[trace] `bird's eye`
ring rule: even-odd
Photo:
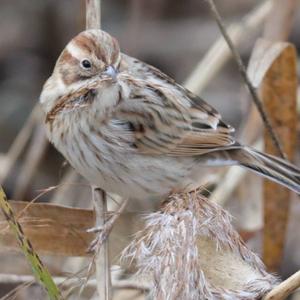
[[[91,62],[87,59],[83,59],[81,62],[81,66],[85,69],[90,69],[92,66]]]

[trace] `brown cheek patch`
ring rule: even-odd
[[[66,64],[73,65],[79,64],[79,60],[73,56],[71,54],[67,49],[65,49],[62,54],[60,60],[62,64]]]
[[[62,79],[65,84],[68,85],[78,81],[79,77],[75,73],[73,70],[79,65],[79,60],[73,56],[71,54],[68,50],[65,49],[62,54],[59,62],[60,66],[59,71]]]
[[[81,78],[81,76],[80,75],[75,73],[76,72],[72,72],[72,68],[71,67],[67,68],[69,67],[60,70],[61,77],[64,83],[64,84],[69,85],[73,83],[78,82]]]

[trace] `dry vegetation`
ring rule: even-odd
[[[0,190],[0,204],[4,213],[0,217],[0,299],[48,299],[43,284],[52,299],[134,299],[285,299],[289,294],[292,300],[300,299],[300,292],[295,291],[300,285],[300,244],[299,225],[300,206],[299,198],[280,186],[262,180],[238,168],[204,170],[201,184],[203,188],[192,193],[172,195],[161,203],[131,199],[127,202],[114,195],[106,195],[103,191],[93,188],[63,161],[62,157],[47,143],[42,125],[42,116],[36,101],[42,83],[49,73],[61,48],[71,37],[85,28],[97,28],[101,26],[119,39],[123,51],[155,65],[170,74],[194,92],[200,94],[220,110],[226,119],[238,128],[239,140],[265,150],[276,155],[286,156],[299,165],[299,130],[298,63],[300,2],[296,0],[240,1],[236,0],[214,1],[191,0],[187,1],[157,0],[103,1],[100,14],[100,0],[72,1],[33,1],[27,4],[5,0],[1,2],[0,16],[5,24],[0,30],[0,99],[3,109],[0,113],[1,147],[0,162],[0,180],[10,201],[8,205]],[[32,250],[31,244],[51,274],[52,280]],[[218,31],[217,22],[227,39],[227,44]],[[225,30],[222,26],[223,22],[231,25]],[[247,62],[248,70],[243,69],[243,61]],[[37,271],[31,272],[28,262]]]

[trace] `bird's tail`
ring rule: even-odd
[[[284,160],[271,155],[265,154],[258,151],[249,147],[237,145],[231,149],[218,151],[214,153],[210,153],[210,159],[213,159],[214,156],[216,160],[220,160],[220,155],[224,161],[224,164],[235,165],[233,164],[238,164],[259,174],[270,179],[271,180],[283,185],[297,193],[300,194],[300,169],[288,162]]]

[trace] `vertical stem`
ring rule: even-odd
[[[102,245],[95,250],[96,277],[97,279],[97,288],[99,296],[99,299],[108,300],[112,299],[111,278],[110,269],[110,265],[108,253],[108,239]],[[94,208],[96,216],[96,222],[95,224],[96,228],[104,227],[106,219],[107,209],[107,199],[105,191],[93,186],[93,196]],[[86,0],[86,29],[101,29],[101,0]]]
[[[101,27],[101,1],[99,0],[86,0],[86,29],[100,29]]]
[[[108,238],[99,249],[96,249],[96,257],[95,259],[96,269],[97,289],[101,300],[108,300],[112,299],[111,288],[111,281],[110,266],[108,252]],[[98,228],[104,227],[106,221],[107,209],[107,200],[106,193],[102,190],[98,188],[93,188],[93,192],[94,208],[96,216],[96,221],[95,226]]]

